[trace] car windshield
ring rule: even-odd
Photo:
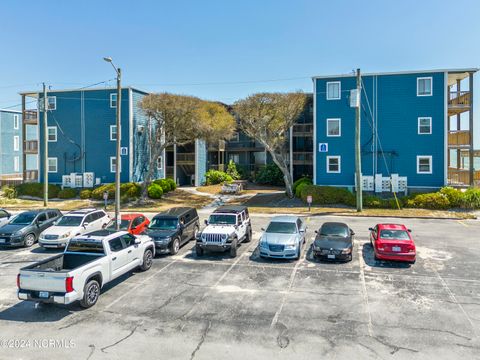
[[[276,222],[271,222],[266,230],[267,233],[274,233],[289,234],[293,234],[297,232],[296,225],[295,223],[289,222],[278,222],[274,221]]]
[[[236,215],[215,214],[211,214],[209,220],[209,224],[216,225],[235,225],[236,223]]]
[[[402,240],[410,240],[409,233],[405,230],[381,230],[380,234],[380,238],[383,239]]]
[[[121,230],[128,230],[130,222],[130,220],[128,220],[122,219],[119,228]],[[106,229],[111,230],[116,230],[115,223],[116,225],[116,220],[114,220],[109,223],[109,224],[106,228]]]
[[[32,223],[35,218],[36,214],[32,213],[21,213],[14,217],[10,222],[10,224],[21,225],[28,225]]]
[[[325,224],[321,227],[320,234],[321,235],[326,236],[330,236],[347,237],[348,235],[348,229],[345,225],[339,224]]]
[[[68,215],[60,218],[60,219],[56,224],[56,226],[80,226],[81,223],[83,218],[82,216],[68,216]]]
[[[164,218],[158,217],[160,218],[153,218],[151,222],[148,227],[148,229],[157,230],[173,230],[177,228],[178,220],[174,218]]]

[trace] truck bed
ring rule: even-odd
[[[73,253],[65,253],[35,264],[26,267],[21,270],[30,270],[46,272],[58,272],[65,271],[65,272],[73,270],[88,263],[98,259],[105,256],[101,254],[95,255],[91,254]]]

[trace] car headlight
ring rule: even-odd
[[[285,249],[288,250],[295,250],[296,248],[296,244],[292,243],[294,244],[289,244],[285,245]]]
[[[347,248],[342,250],[342,254],[349,254],[353,251],[352,250],[351,248]]]
[[[11,235],[14,236],[20,236],[24,233],[20,230],[15,232]]]
[[[204,233],[201,234],[201,239],[204,240],[206,240],[206,234]]]
[[[267,241],[263,238],[261,238],[260,241],[260,247],[263,248],[267,248],[268,246]]]
[[[69,232],[65,233],[59,236],[59,239],[64,239],[69,237],[71,233],[72,232]]]
[[[221,237],[222,240],[227,240],[225,239],[229,238],[231,237],[226,234],[222,234]]]

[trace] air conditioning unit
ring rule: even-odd
[[[83,174],[83,187],[88,188],[92,188],[94,185],[95,178],[93,172],[87,172]]]
[[[81,174],[77,174],[75,177],[74,187],[77,188],[82,188],[83,186],[83,175]]]
[[[71,176],[69,175],[62,175],[62,187],[65,188],[71,188],[72,186]]]

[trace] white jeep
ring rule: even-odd
[[[201,233],[198,234],[196,240],[196,256],[202,256],[206,250],[220,252],[229,251],[231,257],[236,257],[238,245],[242,242],[250,242],[252,238],[252,229],[247,207],[243,206],[223,206],[216,209],[205,222],[206,226]]]

